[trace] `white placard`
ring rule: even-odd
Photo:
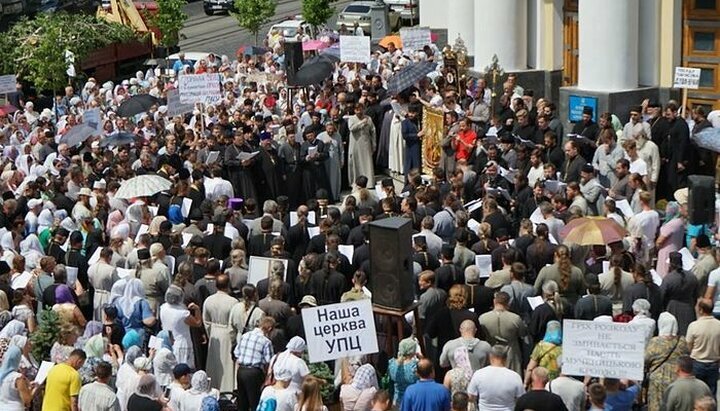
[[[129,277],[134,277],[136,273],[136,269],[129,269],[117,267],[116,270],[117,274],[120,279],[123,279]]]
[[[621,379],[625,378],[638,381],[643,379],[644,373],[644,360],[646,325],[640,324],[586,321],[582,320],[563,320],[563,350],[562,373],[571,376],[580,376],[603,377]]]
[[[492,259],[491,255],[475,255],[475,264],[479,269],[480,273],[478,278],[489,278],[492,271]]]
[[[423,50],[424,46],[432,43],[430,27],[415,27],[413,28],[401,28],[400,32],[400,36],[402,43],[402,49],[406,51],[413,50]]]
[[[44,383],[50,370],[55,364],[55,363],[47,361],[43,361],[41,364],[34,380],[38,385],[40,385]]]
[[[287,277],[288,264],[288,260],[254,256],[251,256],[249,260],[248,269],[248,278],[247,283],[250,284],[257,285],[258,282],[263,279],[269,278],[272,272],[272,267],[274,262],[281,262],[284,266],[283,277],[283,281],[285,281]]]
[[[353,356],[373,354],[378,352],[378,346],[371,300],[365,299],[356,301],[305,308],[301,311],[306,338],[310,363],[315,363]]]
[[[7,94],[12,93],[17,91],[16,86],[17,80],[15,75],[2,75],[0,78],[0,94]]]
[[[698,89],[700,80],[701,72],[701,68],[676,67],[674,73],[673,88]]]
[[[370,62],[370,36],[340,36],[340,58],[341,62],[364,63]]]
[[[338,244],[338,249],[339,253],[347,257],[350,263],[352,263],[353,259],[354,251],[354,246],[352,245],[344,245],[340,244],[339,246]]]
[[[297,212],[293,211],[292,210],[289,214],[290,220],[290,225],[291,227],[297,224],[299,219],[298,218]],[[311,223],[312,224],[316,224],[316,215],[315,211],[309,211],[307,217],[307,221]]]
[[[194,103],[182,103],[180,100],[179,89],[172,89],[167,91],[167,113],[168,117],[173,117],[190,113],[194,110]]]
[[[179,76],[179,99],[182,104],[193,104],[198,102],[206,104],[212,104],[217,102],[222,99],[220,80],[220,76],[216,73],[209,73],[205,74],[188,74]]]
[[[78,276],[78,271],[79,271],[77,267],[66,266],[67,278],[67,285],[72,288],[75,286]]]

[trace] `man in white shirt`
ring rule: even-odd
[[[625,153],[625,157],[629,160],[630,164],[629,170],[631,174],[638,174],[644,178],[644,180],[647,180],[648,171],[648,167],[646,161],[640,157],[637,147],[637,143],[633,140],[629,140],[624,143]]]
[[[651,128],[649,123],[643,121],[642,116],[642,106],[634,106],[630,108],[630,120],[624,125],[622,136],[619,142],[621,144],[628,140],[634,139],[634,135],[637,131],[638,127],[639,128],[644,131],[646,136],[651,137]]]
[[[580,410],[584,409],[586,398],[585,391],[585,387],[582,382],[567,376],[561,373],[558,377],[550,381],[546,385],[546,389],[550,392],[556,394],[561,397],[565,405],[568,410]],[[558,368],[561,368],[562,364],[562,358],[560,355],[557,359]]]
[[[496,345],[490,349],[489,360],[490,364],[474,373],[467,389],[471,402],[477,402],[477,410],[498,411],[511,411],[514,409],[516,400],[525,393],[523,382],[519,374],[505,367],[505,363],[507,358],[507,347]]]
[[[650,205],[651,199],[651,193],[644,191],[639,194],[642,211],[634,215],[628,222],[628,230],[633,240],[632,248],[638,261],[645,264],[649,262],[649,254],[654,245],[656,237],[657,230],[660,224],[659,215]]]

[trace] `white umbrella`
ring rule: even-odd
[[[147,174],[132,178],[122,183],[114,197],[122,199],[127,199],[139,197],[148,197],[171,188],[172,182],[160,176],[152,174]]]

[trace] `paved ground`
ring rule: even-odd
[[[202,52],[214,52],[222,55],[225,54],[232,58],[240,45],[254,44],[255,40],[253,35],[239,27],[235,18],[227,14],[216,14],[212,16],[205,15],[202,5],[202,0],[187,3],[185,10],[189,17],[180,35],[186,37],[180,41],[180,48],[187,52],[195,51]],[[260,43],[271,25],[281,21],[287,17],[301,14],[302,0],[278,0],[275,17],[259,32]],[[338,12],[352,0],[340,0],[333,4]],[[334,27],[335,16],[329,22],[329,26]]]

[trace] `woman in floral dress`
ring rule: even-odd
[[[678,335],[678,324],[676,318],[668,312],[664,312],[659,315],[658,324],[659,335],[651,339],[646,346],[645,355],[645,364],[646,378],[649,382],[646,402],[648,406],[648,411],[656,411],[660,409],[662,397],[666,387],[676,379],[676,367],[678,358],[690,354],[685,338]]]

